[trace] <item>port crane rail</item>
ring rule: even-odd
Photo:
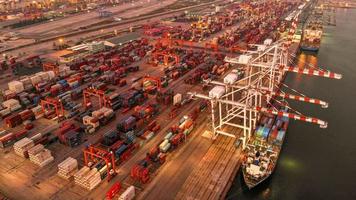
[[[264,107],[276,96],[303,102],[321,105],[324,108],[328,107],[328,103],[321,100],[304,96],[289,94],[282,92],[279,87],[281,84],[286,72],[291,72],[335,79],[341,79],[342,75],[325,70],[313,68],[307,69],[300,69],[296,67],[287,67],[289,62],[288,41],[282,40],[266,45],[256,45],[257,51],[249,51],[244,54],[234,58],[226,57],[225,61],[239,66],[245,69],[246,76],[243,78],[232,83],[228,82],[209,81],[209,83],[219,87],[223,87],[226,91],[219,96],[208,96],[203,94],[189,93],[192,97],[200,98],[210,100],[211,106],[211,121],[213,138],[216,138],[219,134],[236,138],[237,136],[233,133],[224,131],[226,126],[230,126],[243,129],[243,136],[239,138],[242,142],[244,148],[254,129],[258,119],[262,112],[274,115],[316,124],[323,128],[327,128],[327,122],[320,119],[299,114],[277,110],[272,108]]]

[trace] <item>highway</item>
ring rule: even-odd
[[[110,32],[123,30],[127,30],[131,27],[140,25],[156,21],[179,14],[187,10],[202,9],[210,5],[230,1],[224,0],[218,0],[213,2],[196,5],[162,13],[152,14],[145,16],[139,17],[135,17],[129,20],[125,20],[121,22],[115,22],[110,24],[98,26],[84,30],[76,31],[69,32],[64,34],[58,34],[58,35],[46,38],[41,38],[39,41],[35,42],[32,40],[28,40],[21,39],[17,41],[11,43],[11,45],[5,49],[0,50],[0,53],[5,53],[16,56],[23,52],[30,52],[31,55],[38,54],[44,54],[49,53],[52,46],[54,41],[55,42],[60,38],[65,38],[65,40],[77,41],[84,38],[89,37],[96,35]]]
[[[94,10],[87,13],[71,16],[65,17],[61,19],[50,22],[40,24],[13,30],[19,32],[23,37],[28,38],[39,38],[48,37],[73,31],[79,30],[80,27],[87,27],[99,23],[107,21],[113,17],[99,17],[98,11]],[[145,14],[153,11],[167,6],[176,2],[178,0],[163,0],[165,1],[153,0],[148,1],[146,0],[141,0],[134,3],[127,3],[114,7],[110,7],[103,10],[112,12],[114,17],[115,16],[126,18],[136,17],[139,15]]]

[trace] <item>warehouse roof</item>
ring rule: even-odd
[[[128,42],[131,40],[134,40],[140,37],[140,34],[138,33],[129,33],[131,34],[127,34],[122,36],[115,37],[107,40],[106,42],[109,43],[113,44],[113,46],[114,46],[127,43]]]

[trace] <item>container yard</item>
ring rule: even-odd
[[[0,9],[11,7],[13,14],[0,13],[3,19],[0,23],[11,22],[4,30],[5,35],[11,32],[22,39],[17,42],[6,42],[9,48],[3,49],[0,85],[1,91],[0,120],[0,198],[6,199],[225,199],[237,174],[242,171],[248,188],[252,188],[270,176],[275,168],[290,118],[326,128],[329,123],[320,119],[304,115],[289,106],[287,99],[328,108],[328,102],[307,96],[291,88],[292,93],[287,93],[281,88],[289,88],[284,82],[287,73],[333,79],[341,79],[343,75],[313,66],[301,68],[293,64],[301,41],[296,35],[301,16],[316,2],[275,0],[261,1],[211,1],[201,0],[191,4],[186,1],[105,1],[98,3],[70,1],[60,6],[46,3],[34,3],[21,10],[22,5],[14,1],[10,6],[1,4]],[[59,10],[66,14],[48,19],[44,15]],[[27,19],[19,22],[10,19],[23,15]]]

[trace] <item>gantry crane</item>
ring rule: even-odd
[[[178,64],[180,61],[179,56],[173,53],[170,53],[166,51],[163,51],[159,52],[154,52],[153,54],[153,58],[157,60],[159,60],[160,56],[164,57],[163,58],[164,65],[166,65],[166,66],[170,63],[169,60],[171,58],[175,59],[174,60],[174,64]]]
[[[223,82],[213,81],[208,82],[216,87],[212,89],[222,91],[218,96],[212,92],[208,95],[193,93],[188,93],[194,97],[210,100],[212,113],[211,118],[212,130],[214,139],[219,134],[232,137],[237,137],[234,132],[230,132],[226,131],[225,127],[230,126],[243,129],[243,135],[241,138],[244,147],[250,137],[259,117],[263,113],[267,113],[292,119],[318,124],[322,128],[327,128],[327,122],[316,118],[303,115],[291,109],[287,112],[271,107],[265,107],[278,97],[285,99],[290,99],[320,105],[324,108],[329,107],[325,101],[300,95],[288,94],[281,91],[280,86],[286,72],[292,72],[335,79],[341,79],[342,75],[325,70],[314,68],[304,69],[288,66],[290,56],[288,51],[289,43],[284,40],[268,45],[255,45],[258,47],[256,51],[249,51],[248,53],[232,58],[226,57],[224,61],[244,67],[247,76],[239,80],[227,79]]]
[[[63,117],[64,115],[64,111],[62,102],[57,98],[46,97],[46,98],[41,100],[41,106],[44,112],[51,110],[54,110],[57,117]]]
[[[180,39],[172,38],[171,34],[166,32],[162,34],[162,37],[157,40],[157,44],[158,43],[163,46],[170,48],[172,48],[174,46],[181,46],[179,47],[187,46],[191,48],[192,48],[193,44],[193,41],[189,41]]]
[[[106,99],[105,92],[101,90],[93,88],[94,87],[90,87],[83,90],[83,99],[84,107],[87,108],[91,106],[91,102],[90,97],[92,97],[93,96],[98,98],[99,102],[99,106],[100,108],[105,107],[107,102]]]
[[[105,162],[105,166],[102,168],[106,168],[105,170],[107,171],[108,181],[110,181],[112,177],[116,174],[116,169],[115,158],[114,153],[110,151],[111,152],[95,147],[91,145],[83,150],[84,158],[84,162],[86,166],[89,166],[89,162],[92,162],[90,163],[95,164],[101,161]]]
[[[56,75],[60,74],[59,73],[59,66],[54,63],[45,62],[47,63],[43,63],[43,71],[53,71],[55,74]]]
[[[161,88],[161,82],[160,78],[151,76],[149,76],[148,75],[144,77],[142,83],[143,83],[143,87],[144,91],[148,91],[149,92],[154,90],[158,90],[158,92]],[[145,85],[145,81],[146,83],[147,81],[155,83],[154,84],[154,86],[151,85],[146,87]]]

